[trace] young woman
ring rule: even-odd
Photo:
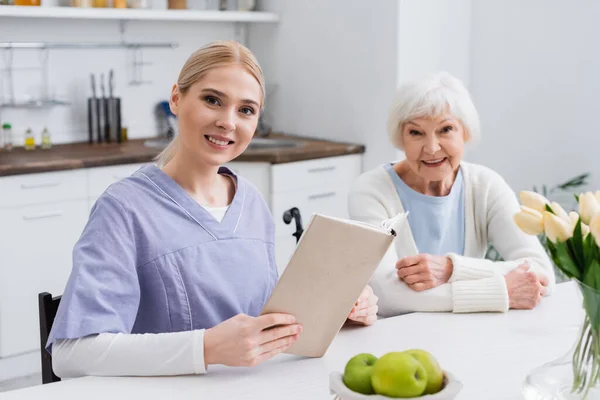
[[[274,225],[269,209],[258,191],[247,181],[221,165],[236,158],[247,148],[255,131],[264,100],[264,80],[262,70],[249,50],[236,42],[216,42],[199,49],[185,63],[170,97],[170,109],[178,117],[179,135],[158,158],[158,166],[145,166],[129,177],[112,185],[98,200],[73,254],[74,266],[59,308],[47,346],[52,353],[55,373],[62,377],[89,375],[168,375],[205,373],[208,365],[252,366],[267,360],[290,347],[303,329],[291,315],[273,314],[257,317],[275,285],[278,277],[274,257]],[[358,323],[369,324],[376,320],[377,299],[367,286],[349,317]]]

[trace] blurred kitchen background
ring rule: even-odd
[[[600,36],[600,3],[593,0],[374,0],[226,0],[74,0],[40,0],[0,0],[0,19],[0,123],[10,135],[13,151],[0,150],[0,391],[41,383],[37,294],[46,291],[60,296],[69,273],[71,252],[96,198],[113,182],[133,172],[156,155],[169,130],[162,107],[187,57],[200,46],[217,39],[232,39],[245,43],[257,56],[266,74],[268,94],[266,108],[256,142],[230,166],[254,182],[267,200],[277,224],[277,262],[281,271],[295,246],[295,222],[285,223],[282,215],[296,206],[306,223],[313,211],[346,217],[346,194],[354,179],[362,172],[403,156],[388,143],[385,128],[388,109],[398,83],[444,69],[462,79],[471,92],[482,121],[482,142],[469,148],[465,159],[492,167],[516,190],[557,186],[587,172],[582,184],[555,191],[551,196],[568,207],[574,192],[600,188],[598,157],[600,136],[597,132],[600,53],[596,42]],[[118,122],[111,122],[110,143],[97,143],[97,131],[89,145],[88,98],[93,97],[91,78],[93,74],[96,97],[109,97],[109,73],[113,73],[112,97],[120,99]],[[35,150],[24,150],[28,129],[35,142]],[[42,132],[46,129],[52,148],[42,149]]]

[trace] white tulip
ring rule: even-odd
[[[583,223],[581,224],[582,234],[583,238],[586,238],[587,236],[591,231],[589,226]]]
[[[573,225],[576,224],[579,218],[579,214],[577,212],[573,211],[572,211],[568,213],[568,215],[570,220]]]
[[[521,206],[521,211],[514,215],[514,220],[518,227],[524,232],[531,235],[538,235],[544,232],[543,217],[541,213],[535,210],[525,206]]]
[[[578,213],[572,211],[568,213],[569,220],[568,221],[568,222],[571,232],[573,232],[576,226],[576,225],[580,218]]]
[[[587,192],[582,194],[579,198],[579,213],[583,222],[589,224],[593,217],[600,212],[600,203],[596,199],[592,192]]]
[[[595,192],[595,196],[596,200],[600,203],[600,190],[599,190]]]
[[[549,204],[549,202],[545,197],[538,193],[530,191],[520,191],[519,197],[521,204],[531,209],[533,209],[541,213],[546,212],[545,205]]]
[[[555,202],[550,203],[550,207],[554,213],[555,214],[561,218],[568,222],[570,221],[570,218],[566,211],[563,209],[561,205]]]
[[[596,242],[596,243],[600,248],[600,214],[597,214],[592,220],[589,225],[589,229]]]
[[[543,223],[546,235],[552,243],[563,242],[572,237],[573,232],[569,223],[563,219],[554,214],[547,211],[543,213]]]

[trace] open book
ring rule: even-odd
[[[286,352],[292,354],[314,357],[320,357],[324,355],[335,336],[343,325],[356,301],[393,241],[399,224],[406,223],[407,213],[402,213],[392,219],[383,221],[379,227],[355,221],[315,214],[303,234],[285,270],[260,315],[277,312],[292,314],[304,328],[298,340]]]

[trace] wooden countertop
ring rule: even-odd
[[[15,148],[10,152],[0,151],[0,176],[4,176],[105,166],[134,163],[150,162],[162,149],[145,146],[144,142],[155,138],[131,140],[123,143],[98,144],[78,143],[55,145],[50,150],[44,150],[37,148],[33,151],[25,151],[22,147]],[[352,154],[364,153],[365,147],[360,145],[319,140],[279,134],[272,134],[267,138],[295,140],[303,142],[300,147],[248,149],[234,161],[255,162],[264,162],[276,164]]]

